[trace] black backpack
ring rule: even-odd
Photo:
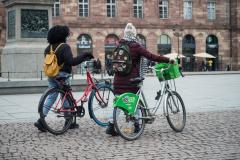
[[[120,43],[118,47],[114,50],[112,60],[112,66],[113,72],[125,76],[123,75],[127,75],[131,72],[132,68],[132,59],[129,47],[126,43]]]

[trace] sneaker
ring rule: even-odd
[[[46,132],[47,131],[44,127],[40,119],[38,119],[37,122],[34,123],[34,125],[37,129],[38,127],[38,131],[39,130],[42,132]]]
[[[69,128],[70,129],[78,129],[79,128],[79,124],[75,123],[72,123]]]
[[[135,122],[134,124],[135,130],[134,128],[134,133],[138,133],[140,130],[140,126],[138,122]]]
[[[106,130],[106,134],[108,134],[113,136],[117,136],[118,134],[116,131],[113,123],[109,123],[109,124]]]

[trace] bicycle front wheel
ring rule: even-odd
[[[89,98],[89,102],[88,104],[90,117],[99,125],[104,127],[108,125],[109,120],[112,116],[113,112],[113,103],[114,95],[113,90],[110,85],[103,85],[92,91],[90,96]]]
[[[66,109],[72,107],[73,105],[71,98],[67,95],[66,95],[64,91],[57,88],[51,88],[46,91],[42,96],[40,100],[38,110],[39,110],[40,118],[42,122],[44,127],[51,133],[57,135],[61,134],[67,131],[67,130],[70,126],[73,120],[73,116],[71,112],[71,109]]]
[[[168,94],[166,101],[166,117],[169,124],[172,129],[177,132],[181,132],[184,129],[186,121],[186,112],[184,103],[181,97],[177,92],[173,91],[172,92]]]
[[[139,103],[137,107],[136,111],[134,115],[129,115],[127,112],[120,108],[116,107],[114,109],[113,115],[114,125],[117,131],[120,135],[123,138],[129,141],[134,140],[135,140],[140,137],[140,136],[143,132],[145,127],[145,122],[143,118],[144,116],[145,118],[145,112],[143,106]]]

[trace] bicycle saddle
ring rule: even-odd
[[[145,78],[141,77],[137,77],[135,78],[131,78],[130,80],[131,84],[138,84],[142,82]]]

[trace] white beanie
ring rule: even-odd
[[[136,37],[137,35],[136,29],[135,26],[134,27],[132,23],[128,23],[125,28],[124,33],[124,37]]]

